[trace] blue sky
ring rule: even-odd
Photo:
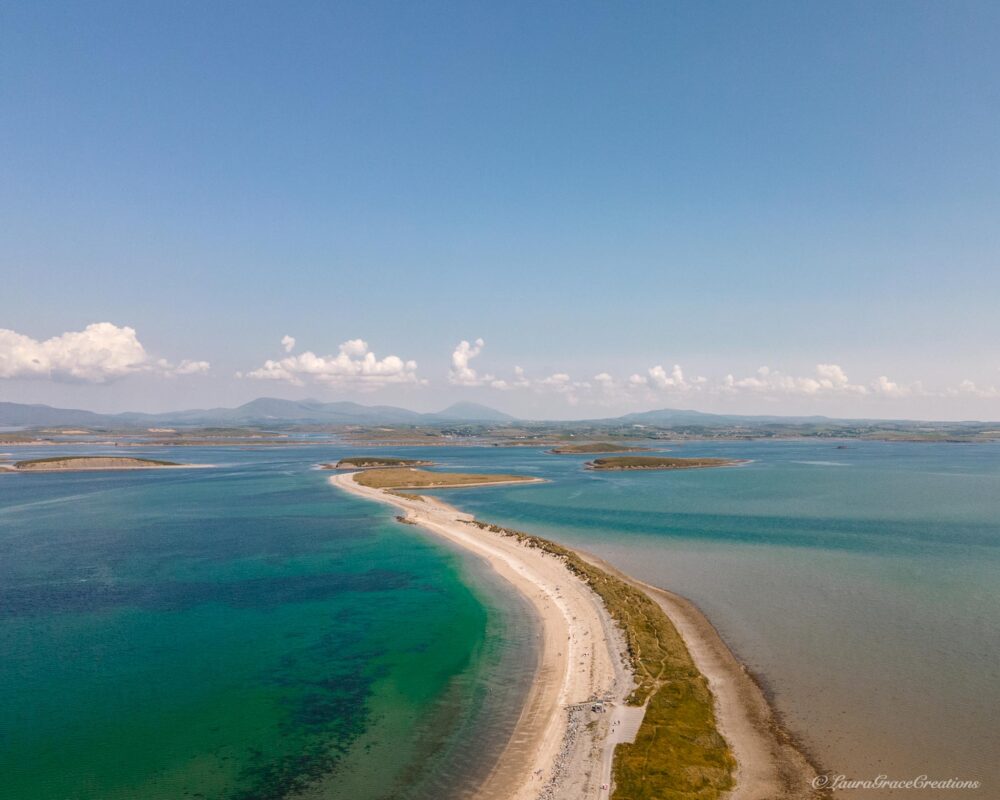
[[[992,3],[182,3],[0,3],[0,330],[0,398],[111,410],[233,404],[261,395],[390,402],[426,409],[471,399],[523,414],[561,417],[656,407],[877,416],[1000,418],[1000,6]]]

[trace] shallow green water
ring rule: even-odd
[[[309,464],[336,454],[325,448],[240,451],[213,448],[184,456],[223,465],[207,471],[13,476],[0,478],[0,728],[0,775],[11,798],[349,798],[353,799],[462,797],[509,731],[533,661],[530,613],[481,568],[374,505],[335,492]],[[697,602],[740,656],[765,680],[781,713],[824,767],[856,777],[981,779],[982,790],[956,792],[963,797],[999,797],[1000,682],[1000,447],[848,442],[685,443],[673,453],[752,459],[736,469],[610,474],[583,471],[584,458],[518,448],[411,448],[392,452],[430,457],[446,468],[528,473],[551,479],[544,485],[460,489],[440,495],[485,519],[511,524],[596,553],[642,579],[679,591]],[[933,797],[933,792],[889,793],[843,792],[843,798]]]
[[[503,702],[515,708],[533,664],[527,610],[511,599],[481,567],[398,522],[383,509],[338,492],[308,466],[320,455],[311,449],[243,452],[218,449],[184,452],[187,459],[227,463],[212,470],[15,476],[0,479],[0,772],[4,798],[71,799],[276,798],[299,795],[325,798],[442,797],[442,775],[453,795],[474,779],[513,721]],[[478,760],[464,752],[477,740]]]

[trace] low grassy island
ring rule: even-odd
[[[13,471],[26,472],[81,471],[148,469],[184,466],[173,462],[142,458],[107,456],[59,456],[55,457],[18,461],[12,465]]]
[[[744,463],[743,461],[721,458],[691,458],[644,456],[625,456],[594,459],[586,464],[587,469],[605,471],[660,470],[694,469],[732,466]]]
[[[341,459],[334,464],[323,464],[322,469],[378,469],[408,467],[427,466],[434,465],[432,461],[393,457],[371,456],[355,456]]]
[[[385,489],[423,489],[446,488],[527,482],[539,482],[538,478],[506,474],[483,474],[438,472],[409,468],[385,468],[374,470],[365,470],[355,475],[354,480],[359,484],[370,488]]]
[[[649,448],[612,442],[590,442],[592,443],[562,444],[554,447],[547,452],[553,454],[591,454],[647,451]]]

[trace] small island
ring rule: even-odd
[[[429,466],[435,462],[424,460],[377,456],[355,456],[341,459],[334,464],[323,464],[321,468],[329,470],[340,469],[381,469],[406,467]]]
[[[657,470],[693,469],[732,466],[744,463],[744,461],[721,458],[689,458],[645,456],[628,456],[624,457],[599,458],[589,462],[585,465],[587,469],[603,471]]]
[[[46,458],[19,461],[7,467],[7,471],[22,472],[46,472],[151,469],[185,466],[169,461],[142,458],[107,456],[58,456]]]
[[[593,454],[648,451],[648,447],[637,446],[611,442],[591,442],[593,443],[565,444],[555,446],[547,452],[551,454]]]
[[[435,489],[480,486],[500,484],[541,482],[543,479],[509,474],[486,474],[435,472],[421,469],[403,468],[385,468],[374,470],[367,470],[359,472],[354,475],[355,482],[366,487],[380,489]]]

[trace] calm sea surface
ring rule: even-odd
[[[477,562],[398,522],[381,506],[351,498],[329,486],[312,464],[344,453],[335,448],[227,449],[142,450],[142,454],[220,466],[204,470],[20,475],[0,475],[0,794],[13,800],[177,800],[181,798],[433,798],[461,796],[506,739],[536,661],[531,614]]]
[[[143,450],[140,454],[220,465],[199,471],[0,476],[0,773],[9,796],[20,798],[277,798],[295,795],[318,798],[447,797],[474,781],[486,750],[504,740],[535,660],[529,613],[475,562],[396,522],[388,511],[333,491],[310,465],[348,452],[334,447],[241,450],[227,448]],[[762,677],[783,717],[823,767],[855,777],[980,779],[984,788],[945,796],[999,797],[1000,784],[1000,446],[813,442],[688,443],[670,448],[677,455],[721,455],[753,460],[739,468],[677,472],[593,473],[581,469],[585,458],[519,448],[394,448],[392,454],[428,456],[446,467],[519,472],[550,478],[550,484],[443,491],[439,495],[482,518],[517,526],[596,553],[641,579],[678,591],[699,604],[740,657]],[[924,792],[845,792],[843,797],[940,797]]]
[[[958,778],[984,781],[980,791],[843,792],[843,797],[1000,797],[1000,445],[796,442],[691,443],[670,447],[675,455],[729,456],[753,461],[739,468],[674,472],[593,473],[580,470],[585,458],[516,450],[456,452],[449,466],[475,467],[488,463],[553,479],[551,483],[529,487],[461,490],[440,494],[480,517],[531,530],[600,555],[632,575],[688,596],[703,609],[738,655],[761,677],[789,725],[823,767],[856,778]]]

